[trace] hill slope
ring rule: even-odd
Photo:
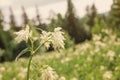
[[[106,30],[104,36],[102,35],[94,35],[93,40],[88,42],[89,41],[87,41],[83,43],[72,47],[63,51],[61,51],[61,53],[56,52],[52,52],[38,55],[34,56],[33,60],[32,61],[31,73],[30,75],[32,80],[40,80],[40,78],[39,71],[40,73],[39,67],[42,65],[48,65],[55,69],[55,71],[59,74],[57,75],[63,76],[67,79],[65,80],[120,80],[120,43],[120,39],[116,37],[117,36],[111,33],[107,33]],[[28,59],[19,59],[19,61],[17,62],[7,62],[3,64],[0,64],[0,80],[25,80],[27,68]]]

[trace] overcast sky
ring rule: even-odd
[[[62,1],[66,1],[64,0],[0,0],[0,8],[6,9],[10,6],[12,6],[14,9],[19,7],[22,6],[28,7],[36,5],[42,6],[45,5],[54,3],[58,2],[57,3]]]
[[[26,9],[26,11],[30,19],[34,18],[35,16],[35,5],[39,6],[39,9],[41,17],[43,21],[46,21],[48,18],[49,17],[53,15],[53,11],[55,14],[60,13],[63,15],[65,14],[67,8],[67,4],[66,1],[68,0],[0,0],[0,10],[1,8],[5,16],[5,19],[8,23],[9,21],[9,6],[11,6],[15,15],[16,19],[19,25],[20,23],[21,25],[21,6],[24,6]],[[76,9],[76,11],[77,15],[81,17],[84,16],[86,12],[85,11],[86,6],[89,5],[91,6],[94,2],[97,8],[97,11],[100,13],[108,12],[110,9],[111,3],[112,5],[112,0],[72,0],[72,2],[73,2]]]

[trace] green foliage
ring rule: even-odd
[[[9,23],[11,28],[15,30],[16,24],[15,20],[15,16],[14,16],[12,8],[11,7],[9,8],[10,12],[10,23]]]
[[[64,34],[65,38],[64,44],[65,42],[65,48],[71,48],[69,47],[76,45],[74,43],[74,39],[73,41],[67,32]]]
[[[120,0],[113,0],[113,3],[111,7],[111,10],[109,18],[109,23],[112,28],[114,31],[118,31],[119,33],[120,27],[120,14],[119,16],[120,12]]]
[[[65,29],[65,25],[66,25],[64,18],[60,15],[62,14],[58,14],[56,19],[53,18],[51,21],[51,22],[48,27],[47,30],[48,31],[53,31],[55,27],[56,28],[58,26],[63,28],[64,29]],[[65,34],[64,35],[66,40],[65,41],[65,48],[68,48],[74,45],[74,40],[71,39],[71,37],[66,30],[63,30]]]
[[[104,18],[102,17],[104,16],[98,16],[100,17],[95,17],[94,21],[94,25],[91,29],[92,34],[102,34],[102,30],[104,29],[108,29],[108,27],[106,26],[108,26]]]
[[[0,35],[1,33],[0,38],[2,45],[1,43],[1,47],[6,50],[5,51],[4,55],[3,55],[5,60],[12,60],[13,58],[13,53],[12,55],[13,48],[15,45],[12,41],[12,36],[9,31],[6,32],[2,30],[0,30]]]
[[[91,39],[90,32],[89,35],[87,34],[85,29],[84,28],[83,22],[82,24],[81,22],[77,16],[75,14],[75,10],[73,4],[71,0],[68,0],[68,7],[65,18],[65,23],[66,23],[63,28],[68,32],[72,39],[73,38],[75,42],[75,43],[79,43],[85,41],[87,39]]]
[[[87,24],[92,28],[94,25],[95,27],[95,19],[98,15],[97,10],[95,5],[94,3],[91,7],[90,9],[89,6],[87,7],[86,12],[87,10],[87,15],[88,19]]]
[[[41,65],[47,64],[52,67],[53,67],[55,71],[57,71],[58,74],[60,74],[60,76],[64,76],[67,79],[65,80],[70,80],[74,79],[79,80],[89,80],[93,79],[98,80],[119,80],[120,78],[119,76],[120,72],[120,60],[119,56],[120,56],[119,52],[120,48],[120,39],[116,37],[116,35],[112,33],[108,30],[104,30],[104,34],[106,34],[106,37],[105,35],[103,39],[102,36],[98,35],[93,35],[93,39],[92,41],[88,41],[78,45],[76,45],[73,50],[73,47],[72,47],[61,52],[61,54],[57,54],[57,52],[52,52],[45,54],[37,55],[33,57],[32,65],[31,70],[30,78],[33,79],[37,80],[40,79],[40,69]],[[29,59],[22,59],[22,58],[17,62],[7,62],[3,64],[0,64],[0,75],[2,75],[1,80],[10,80],[14,79],[21,80],[25,80],[26,76],[26,68],[28,60]]]

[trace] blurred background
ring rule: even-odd
[[[20,26],[24,24],[24,22],[22,18],[23,13],[25,13],[27,16],[29,20],[34,21],[36,20],[36,16],[39,15],[41,20],[41,22],[46,23],[50,23],[50,18],[57,17],[55,16],[59,13],[64,17],[66,13],[67,9],[67,0],[43,0],[45,1],[41,0],[24,0],[26,1],[22,0],[20,1],[14,0],[1,0],[0,3],[0,10],[1,8],[3,15],[4,13],[4,21],[7,23],[11,22],[10,21],[10,16],[13,15],[15,19],[16,25],[16,26]],[[94,3],[98,13],[100,14],[104,13],[106,14],[110,11],[112,3],[112,0],[107,0],[103,1],[99,0],[73,0],[72,3],[74,4],[75,10],[75,14],[80,17],[80,18],[85,16],[87,12],[86,11],[87,6],[92,6]],[[5,30],[7,30],[11,27],[9,25],[5,24]]]
[[[54,28],[59,26],[62,27],[66,34],[66,38],[67,38],[65,42],[66,43],[65,47],[68,48],[73,45],[81,43],[87,40],[92,40],[93,33],[94,34],[98,34],[102,33],[102,29],[107,29],[111,30],[116,33],[117,33],[117,37],[119,37],[120,21],[120,14],[119,16],[120,10],[120,1],[118,0],[71,0],[24,0],[0,0],[0,62],[9,61],[13,61],[20,51],[26,47],[28,46],[26,45],[22,45],[26,42],[21,42],[20,44],[16,44],[14,41],[14,37],[15,37],[13,33],[20,30],[27,24],[31,24],[33,27],[34,28],[40,28],[47,31],[52,31]],[[36,30],[37,34],[41,32]],[[28,56],[30,55],[25,55]]]
[[[46,31],[53,31],[57,27],[61,27],[65,37],[65,49],[60,51],[62,53],[55,52],[52,46],[47,50],[42,46],[32,60],[32,64],[30,72],[30,80],[41,80],[41,76],[40,72],[41,65],[48,65],[52,67],[58,74],[62,78],[58,80],[120,80],[120,0],[0,0],[0,80],[26,80],[27,66],[28,62],[29,52],[25,55],[21,56],[17,62],[14,61],[17,55],[24,49],[30,46],[30,45],[23,41],[18,44],[14,40],[16,36],[14,32],[20,31],[20,30],[25,28],[26,24],[28,24],[36,37],[40,37],[41,31],[39,30],[40,28]],[[34,44],[35,49],[40,44],[40,40],[35,40]]]

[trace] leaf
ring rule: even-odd
[[[26,53],[27,52],[31,51],[31,48],[26,48],[20,52],[16,58],[15,61],[17,61],[19,57]]]

